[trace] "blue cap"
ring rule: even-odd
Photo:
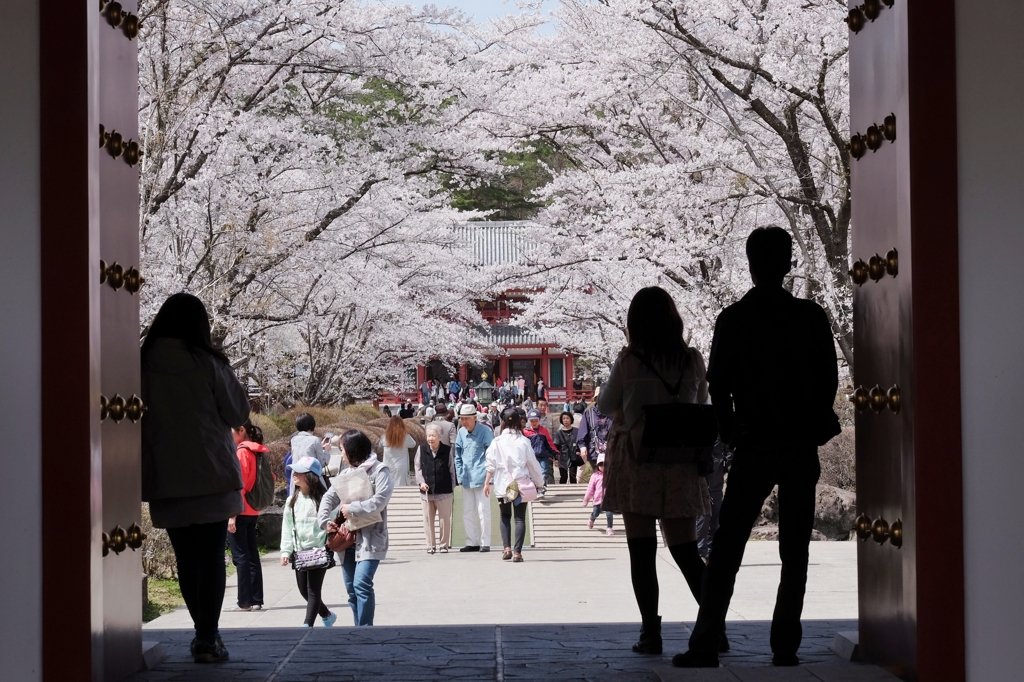
[[[528,420],[536,419],[539,420],[543,417],[538,409],[533,409],[528,412],[527,417]]]

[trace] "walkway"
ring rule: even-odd
[[[461,554],[457,551],[429,556],[422,550],[391,551],[375,576],[377,599],[377,625],[576,623],[639,622],[639,616],[632,593],[627,548],[617,545],[606,548],[524,549],[524,564],[503,563],[498,552]],[[815,542],[810,545],[810,566],[804,616],[812,620],[856,619],[858,614],[855,542]],[[777,542],[749,542],[739,574],[729,620],[770,620],[781,567]],[[280,566],[277,552],[264,556],[265,611],[222,614],[222,628],[281,628],[301,625],[305,604],[298,594],[292,569]],[[666,621],[693,621],[698,608],[666,548],[658,549],[662,612]],[[325,585],[326,602],[331,609],[345,605],[347,598],[339,569],[330,569]],[[191,620],[184,607],[146,624],[146,629],[192,628]],[[228,578],[228,606],[235,595],[235,578]]]
[[[147,632],[161,641],[169,658],[155,670],[130,677],[130,682],[259,680],[265,682],[364,682],[368,680],[517,680],[591,680],[597,682],[695,681],[716,682],[806,681],[829,682],[898,682],[896,678],[874,666],[841,661],[828,650],[835,631],[855,629],[854,621],[806,621],[801,655],[803,665],[796,668],[772,668],[768,648],[768,624],[763,622],[731,623],[729,629],[734,651],[722,657],[723,669],[681,670],[670,667],[670,656],[684,647],[689,628],[676,622],[665,625],[665,655],[640,657],[629,650],[637,629],[635,624],[378,627],[372,628],[225,630],[222,636],[232,655],[231,662],[202,666],[191,663],[187,653],[191,633],[183,630]]]

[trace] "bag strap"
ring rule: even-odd
[[[653,365],[646,356],[641,354],[634,350],[630,352],[650,371],[660,380],[666,389],[673,398],[677,397],[681,389],[688,362],[689,356],[687,355],[683,365],[682,372],[674,387],[669,384],[659,372],[655,369]]]
[[[293,549],[293,553],[298,551],[298,545],[299,543],[297,538],[296,523],[296,519],[294,511],[294,504],[290,505],[290,510],[293,521],[293,529],[292,527],[294,545]],[[297,490],[295,494],[299,494]]]

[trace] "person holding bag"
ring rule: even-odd
[[[632,299],[627,316],[628,344],[619,355],[597,402],[601,413],[614,416],[605,461],[603,509],[622,513],[630,558],[632,584],[642,620],[640,639],[633,647],[634,653],[655,654],[662,653],[661,618],[658,614],[659,591],[656,566],[657,552],[656,522],[660,521],[668,549],[699,604],[705,566],[698,552],[695,518],[712,513],[706,481],[699,473],[694,450],[651,447],[651,436],[669,429],[686,429],[681,422],[664,423],[670,405],[703,405],[709,398],[703,358],[698,350],[687,346],[683,338],[684,324],[670,295],[658,286],[641,289]],[[663,421],[646,423],[651,414],[657,415]]]
[[[559,475],[559,484],[573,483],[577,484],[577,474],[579,467],[584,466],[585,462],[579,453],[578,438],[578,430],[574,425],[574,416],[569,412],[562,412],[559,418],[561,428],[553,434],[553,439],[559,451],[558,459]]]
[[[338,616],[328,609],[322,600],[322,588],[327,570],[335,565],[333,554],[325,548],[326,534],[317,524],[317,516],[319,505],[326,491],[326,485],[321,474],[322,468],[321,461],[307,455],[291,466],[294,491],[288,500],[282,522],[282,532],[280,545],[282,566],[292,565],[295,573],[298,590],[307,603],[303,627],[312,627],[318,613],[325,627],[334,626]]]
[[[378,460],[372,449],[372,443],[366,435],[354,429],[343,433],[340,443],[343,459],[349,467],[361,470],[369,479],[372,494],[365,499],[343,503],[335,484],[325,494],[320,502],[317,518],[319,527],[329,532],[328,542],[338,541],[345,547],[343,537],[350,531],[355,533],[354,543],[335,555],[341,565],[349,602],[355,626],[372,626],[375,612],[375,598],[373,578],[379,564],[386,556],[388,548],[387,507],[394,489],[389,469]],[[341,517],[346,520],[344,524],[339,524]],[[344,479],[350,474],[336,478]]]
[[[518,563],[523,561],[522,551],[525,535],[525,522],[527,503],[537,498],[537,491],[544,483],[543,474],[530,441],[523,434],[525,419],[522,411],[514,407],[508,407],[501,414],[501,433],[493,440],[486,453],[486,475],[484,487],[484,497],[489,497],[492,486],[499,499],[500,527],[503,543],[502,559]],[[515,543],[511,539],[511,519],[515,516]]]

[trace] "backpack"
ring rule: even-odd
[[[275,485],[270,463],[265,453],[253,452],[256,463],[256,479],[252,489],[245,493],[245,499],[249,506],[258,511],[266,508],[272,505],[274,501]]]

